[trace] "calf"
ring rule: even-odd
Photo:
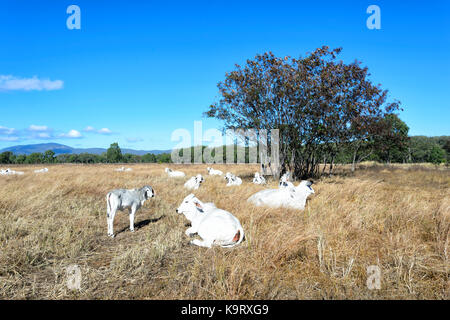
[[[136,211],[139,210],[146,200],[155,196],[153,189],[149,186],[144,186],[143,188],[137,189],[128,190],[124,189],[117,189],[112,191],[108,193],[106,197],[107,205],[107,216],[108,232],[108,236],[114,237],[113,228],[114,218],[117,211],[118,210],[124,211],[122,210],[128,209],[129,213],[130,231],[134,232],[134,220]]]

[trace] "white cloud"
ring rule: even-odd
[[[109,128],[103,128],[98,130],[91,126],[88,126],[84,129],[83,130],[84,132],[88,132],[100,134],[107,135],[113,134],[113,130],[112,132]]]
[[[17,130],[13,128],[3,127],[5,126],[0,126],[0,135],[10,135],[15,133],[16,131]]]
[[[34,136],[35,138],[46,139],[50,139],[52,137],[49,133],[41,132],[43,133],[38,133]]]
[[[38,132],[49,131],[49,128],[47,126],[31,125],[30,126],[28,129],[28,130]]]
[[[144,141],[144,139],[137,137],[128,137],[130,138],[126,138],[126,141],[130,143],[135,143]]]
[[[45,125],[37,125],[33,124],[28,127],[24,129],[16,130],[15,128],[11,128],[3,126],[0,126],[0,141],[13,141],[44,140],[71,139],[78,139],[83,138],[83,135],[78,131],[74,129],[71,130],[66,133],[56,130]]]
[[[82,135],[79,131],[75,130],[71,129],[73,130],[71,130],[66,134],[61,134],[60,137],[67,138],[81,138],[82,136]]]
[[[0,137],[0,141],[12,142],[20,140],[19,139],[19,137],[15,137],[16,136],[12,137]]]
[[[97,131],[99,132],[97,133],[102,134],[112,134],[112,131],[110,129],[106,128],[103,128]]]
[[[83,131],[87,132],[91,132],[95,131],[95,128],[91,126],[87,126]]]
[[[58,90],[63,88],[64,81],[60,80],[40,79],[35,76],[31,78],[21,78],[10,75],[0,75],[0,91],[15,91],[19,90],[22,91],[34,91],[32,90],[41,91],[46,90],[44,91]]]

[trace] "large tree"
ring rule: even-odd
[[[218,84],[220,97],[204,114],[209,117],[214,117],[224,121],[225,129],[279,129],[280,145],[280,167],[276,168],[275,175],[279,175],[289,168],[298,179],[319,175],[319,163],[333,163],[335,155],[344,144],[368,139],[374,134],[375,124],[386,114],[399,109],[399,101],[387,103],[387,90],[383,90],[380,85],[373,85],[369,79],[368,69],[358,61],[348,64],[337,60],[337,55],[341,52],[340,48],[331,50],[327,47],[322,47],[302,58],[297,59],[288,57],[282,58],[277,57],[271,52],[256,56],[254,60],[248,60],[244,66],[236,65],[236,69],[226,74],[225,80]]]

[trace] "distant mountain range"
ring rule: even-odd
[[[56,155],[63,154],[77,154],[84,153],[97,154],[101,154],[107,151],[107,149],[101,148],[73,148],[69,146],[56,143],[46,143],[43,144],[19,145],[5,148],[0,151],[0,153],[10,151],[17,155],[23,154],[28,155],[32,153],[43,153],[48,150],[54,151]],[[148,151],[144,150],[122,149],[122,154],[130,153],[136,155],[143,155],[148,153],[157,154],[166,153],[170,153],[172,150],[150,150]]]

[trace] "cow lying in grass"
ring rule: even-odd
[[[24,172],[12,170],[8,168],[8,169],[5,170],[1,169],[0,171],[0,175],[23,175],[24,173]]]
[[[262,185],[266,184],[266,180],[265,180],[264,176],[260,175],[259,172],[255,172],[254,178],[253,179],[253,183],[255,184]]]
[[[191,227],[186,230],[186,235],[190,236],[196,233],[203,239],[201,240],[195,239],[190,242],[195,245],[209,248],[215,245],[223,247],[232,247],[241,243],[244,237],[244,231],[238,219],[227,211],[218,208],[212,203],[204,203],[197,199],[194,194],[189,194],[183,201],[176,211],[177,213],[182,214],[191,222]]]
[[[275,208],[283,207],[302,210],[305,208],[307,198],[311,195],[315,193],[311,187],[312,183],[311,181],[304,180],[296,187],[281,187],[278,189],[269,189],[263,190],[251,196],[247,201],[259,206],[267,206]]]
[[[185,173],[180,171],[175,171],[169,168],[165,168],[165,172],[167,173],[169,177],[178,178],[185,177]]]
[[[282,188],[293,188],[295,187],[293,183],[289,181],[290,179],[290,174],[291,173],[287,172],[280,178],[279,186],[280,190]]]
[[[211,175],[216,175],[220,176],[224,173],[222,171],[214,169],[210,167],[207,167],[208,174]]]
[[[202,182],[203,184],[204,179],[202,175],[201,174],[197,174],[199,175],[190,178],[184,185],[184,187],[190,190],[197,190],[200,186]]]
[[[227,187],[230,186],[238,186],[242,184],[242,179],[229,172],[227,172],[224,178],[225,179],[227,180]]]

